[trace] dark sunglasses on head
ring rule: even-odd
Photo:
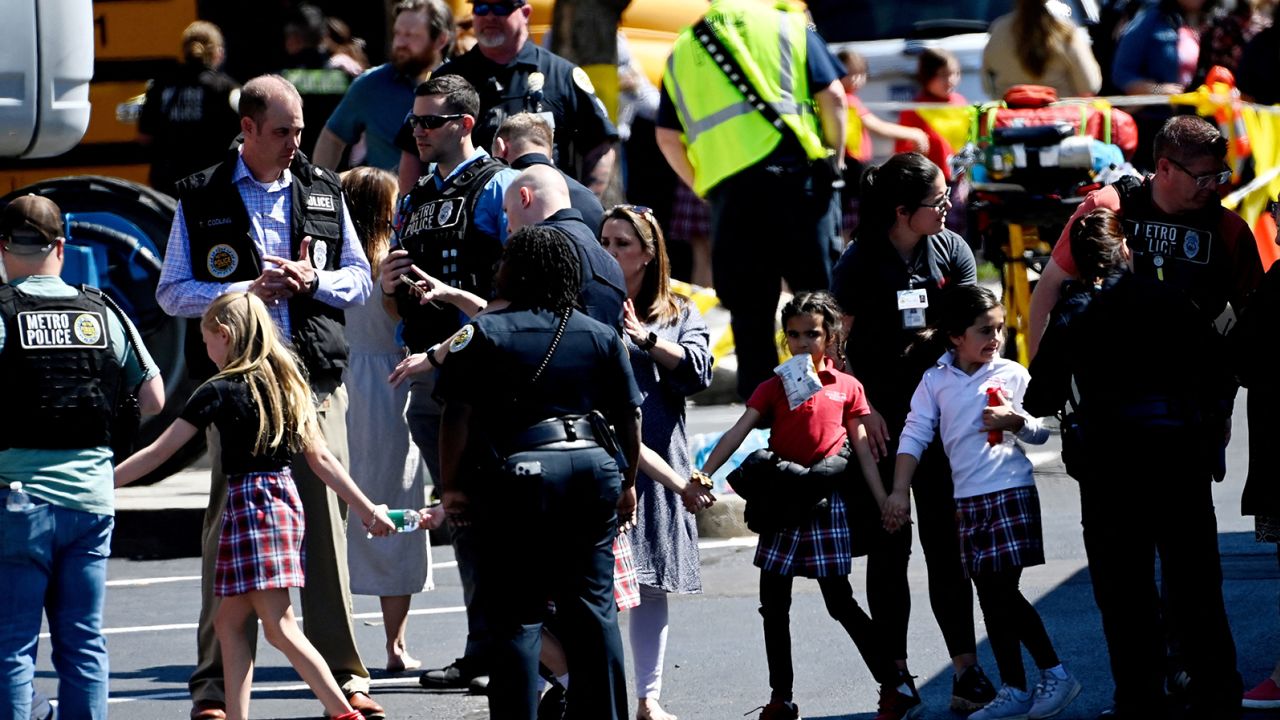
[[[524,2],[508,3],[493,3],[486,2],[473,4],[473,14],[476,16],[486,16],[492,14],[501,17],[506,17],[511,15],[518,9],[524,5]]]
[[[641,215],[654,215],[654,211],[649,207],[641,205],[625,204],[618,204],[613,206],[609,209],[609,213],[615,210],[622,210]]]
[[[413,128],[424,129],[437,129],[451,121],[459,119],[466,115],[461,113],[442,115],[418,115],[410,113],[406,116],[406,120]]]

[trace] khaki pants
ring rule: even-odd
[[[301,453],[293,458],[292,472],[303,506],[306,525],[304,569],[307,583],[300,591],[304,633],[322,656],[339,686],[346,694],[369,691],[369,674],[360,658],[354,637],[345,532],[346,505],[312,472]],[[193,702],[225,700],[220,649],[212,622],[221,601],[214,594],[214,574],[228,481],[222,471],[218,433],[210,426],[208,434],[212,481],[202,532],[201,595],[202,602],[197,633],[198,664],[188,683]],[[323,401],[318,414],[320,429],[331,451],[345,468],[349,464],[346,427],[347,393],[341,386]],[[256,618],[252,616],[243,629],[252,651],[256,650],[258,631]]]

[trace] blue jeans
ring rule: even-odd
[[[52,659],[59,678],[59,716],[68,720],[107,717],[109,663],[105,639],[101,632],[107,564],[114,517],[67,509],[33,498],[31,507],[23,513],[0,509],[0,573],[5,586],[0,594],[0,701],[0,720],[28,720],[42,610],[47,611],[52,643]],[[0,492],[0,505],[8,497],[7,489]]]

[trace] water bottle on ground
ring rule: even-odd
[[[12,481],[9,486],[9,494],[6,503],[6,510],[14,512],[25,512],[31,505],[31,499],[28,493],[23,490],[23,484],[18,481]]]

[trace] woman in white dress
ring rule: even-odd
[[[345,330],[350,349],[349,365],[343,376],[350,400],[347,416],[350,452],[350,474],[362,490],[395,508],[421,509],[426,503],[425,481],[428,474],[415,444],[411,442],[404,414],[408,398],[408,385],[393,388],[386,379],[406,353],[397,341],[396,321],[389,317],[375,298],[363,305],[347,309]],[[421,665],[405,648],[405,635],[412,594],[433,588],[429,538],[426,530],[369,538],[359,524],[348,525],[348,559],[352,594],[379,596],[385,629],[388,673],[415,670]],[[343,190],[355,229],[363,244],[375,280],[389,247],[397,196],[396,177],[380,168],[360,167],[342,174]]]

